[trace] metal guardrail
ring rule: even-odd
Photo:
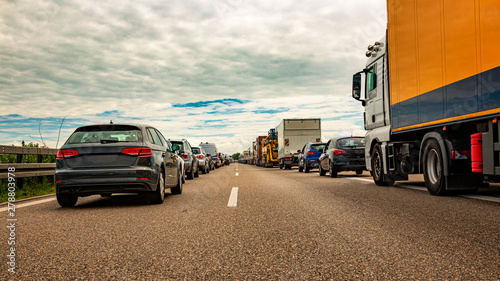
[[[45,148],[29,147],[21,147],[0,145],[0,154],[13,154],[18,155],[16,159],[17,163],[0,163],[0,179],[4,179],[8,178],[8,168],[13,166],[16,170],[15,175],[16,178],[47,176],[53,176],[55,171],[56,163],[43,163],[43,156],[48,155],[57,155],[58,149]],[[22,163],[22,155],[38,155],[38,163]]]

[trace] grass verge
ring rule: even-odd
[[[53,181],[53,177],[44,177],[39,183],[36,178],[27,178],[23,179],[23,183],[22,187],[18,185],[18,183],[16,180],[16,187],[15,196],[16,200],[44,195],[51,194],[55,193],[55,186]],[[0,187],[0,203],[7,202],[8,196],[8,180],[1,180]]]

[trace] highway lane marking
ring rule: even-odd
[[[239,176],[239,173],[236,173],[235,176]]]
[[[467,198],[491,202],[500,203],[500,198],[481,195],[456,195],[459,197]],[[414,190],[425,191],[427,192],[427,188],[425,187],[403,184],[396,183],[394,186],[401,187]],[[344,177],[344,178],[352,180],[357,180],[374,183],[372,179],[357,178],[351,177]]]
[[[227,206],[230,207],[235,207],[237,206],[238,188],[239,187],[233,187],[231,191],[231,192]]]
[[[15,201],[14,204],[16,209],[29,206],[45,203],[49,202],[54,201],[57,199],[55,198],[47,198],[49,199],[37,200],[35,201],[22,204],[18,205]],[[8,210],[8,207],[2,207],[4,208],[0,208],[0,212],[3,212]]]

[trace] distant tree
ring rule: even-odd
[[[236,153],[232,155],[232,159],[237,160],[238,160],[240,153]]]

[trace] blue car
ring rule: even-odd
[[[299,154],[298,159],[298,164],[299,172],[303,172],[307,173],[314,168],[318,168],[319,164],[318,160],[321,155],[323,150],[325,146],[325,143],[319,142],[310,142],[305,144],[302,150],[298,150]]]

